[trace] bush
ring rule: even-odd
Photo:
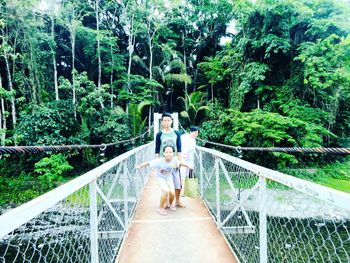
[[[73,168],[62,154],[58,154],[54,155],[49,156],[51,157],[46,157],[42,159],[37,163],[35,165],[34,174],[38,176],[39,181],[41,184],[41,189],[49,189],[53,187],[64,180],[64,173],[69,171],[73,169]]]

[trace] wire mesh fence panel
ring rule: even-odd
[[[100,262],[111,262],[116,255],[117,251],[116,249],[119,248],[123,236],[125,223],[124,218],[125,204],[124,197],[124,182],[125,178],[123,168],[123,162],[116,165],[113,169],[102,174],[97,182],[98,191],[97,198],[97,222],[98,244],[98,257]]]
[[[136,164],[149,160],[154,147],[152,143],[137,148],[116,158],[56,189],[0,216],[0,262],[32,262],[114,262],[118,252],[140,194],[147,179],[149,169],[135,172]]]
[[[251,202],[253,196],[258,196],[258,177],[250,171],[231,162],[224,160],[220,160],[220,170],[219,177],[221,184],[220,192],[222,212],[221,227],[230,243],[242,258],[248,258],[250,262],[259,262],[259,254],[255,252],[259,247],[259,237],[258,232],[259,220],[258,222],[259,214],[259,207],[255,207],[253,210],[246,206],[247,202]]]
[[[199,185],[203,185],[202,197],[240,262],[329,262],[346,263],[350,262],[350,195],[267,169],[241,160],[216,151],[197,147],[196,169],[201,171],[200,181]]]
[[[201,158],[206,161],[201,163],[203,164],[201,166],[198,162],[200,158],[195,158],[195,166],[198,170],[200,166],[201,168],[199,172],[200,178],[201,179],[199,184],[201,187],[200,191],[203,199],[204,199],[209,209],[215,217],[217,213],[216,208],[216,197],[215,192],[216,194],[215,172],[215,160],[214,156],[210,154],[205,152],[201,152]]]
[[[267,213],[268,254],[269,262],[281,262],[281,259],[286,262],[350,262],[350,212],[308,195],[286,187],[276,182],[269,182],[267,185],[266,197],[267,196],[265,205]]]
[[[88,262],[90,257],[89,228],[89,216],[88,187],[84,186],[78,191],[64,199],[56,205],[47,210],[16,229],[1,239],[0,244],[0,262]]]

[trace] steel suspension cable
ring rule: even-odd
[[[48,151],[57,152],[73,150],[78,150],[92,148],[97,148],[103,150],[104,150],[108,147],[114,146],[120,144],[128,142],[132,142],[136,140],[137,139],[144,137],[146,133],[148,133],[152,127],[152,125],[149,129],[142,134],[138,136],[120,141],[111,143],[95,145],[65,145],[37,146],[1,146],[0,149],[0,154],[18,154],[31,153],[50,152]]]
[[[326,154],[324,153],[333,154],[343,154],[347,155],[350,154],[350,148],[327,148],[319,147],[315,148],[293,147],[248,147],[234,146],[218,143],[205,140],[197,138],[197,140],[201,141],[205,144],[210,144],[222,147],[224,147],[236,150],[239,153],[243,151],[260,151],[265,152],[263,151],[274,152],[295,153],[319,153]]]

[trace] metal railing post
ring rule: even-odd
[[[127,163],[125,160],[123,163],[123,184],[124,192],[123,190],[124,196],[124,221],[125,229],[123,230],[127,231],[128,225],[128,174]]]
[[[91,258],[91,262],[94,263],[98,263],[98,230],[97,209],[97,204],[96,183],[96,179],[89,184],[90,205],[90,242]]]
[[[220,228],[221,226],[221,210],[220,193],[220,180],[219,175],[220,177],[219,170],[219,158],[217,157],[215,157],[215,165],[216,189],[216,202],[217,220],[217,224]]]
[[[261,176],[259,176],[260,189],[259,190],[259,230],[260,228],[259,235],[259,243],[260,263],[267,263],[267,216],[265,204],[266,196],[266,178]]]
[[[199,151],[199,172],[200,188],[200,193],[203,199],[204,195],[204,185],[203,178],[204,180],[203,173],[203,164],[202,151]]]

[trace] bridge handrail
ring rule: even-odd
[[[100,177],[103,173],[107,171],[117,164],[121,162],[137,152],[153,144],[152,142],[133,149],[123,154],[122,154],[98,167],[56,188],[51,191],[36,198],[16,208],[11,210],[0,216],[0,235],[0,239],[22,225],[59,202],[76,191],[87,185]]]
[[[237,258],[241,263],[256,262],[264,263],[271,262],[340,262],[350,262],[350,258],[348,242],[350,237],[348,229],[350,218],[350,194],[345,193],[263,167],[220,152],[216,150],[201,147],[197,147],[196,151],[195,166],[197,170],[200,195]]]
[[[213,149],[209,149],[204,147],[197,146],[197,148],[204,152],[210,153],[223,159],[236,164],[256,174],[280,183],[293,188],[304,193],[323,200],[330,203],[334,205],[345,209],[350,211],[350,194],[336,190],[314,183],[272,170],[255,164],[250,163],[241,159],[226,154]]]

